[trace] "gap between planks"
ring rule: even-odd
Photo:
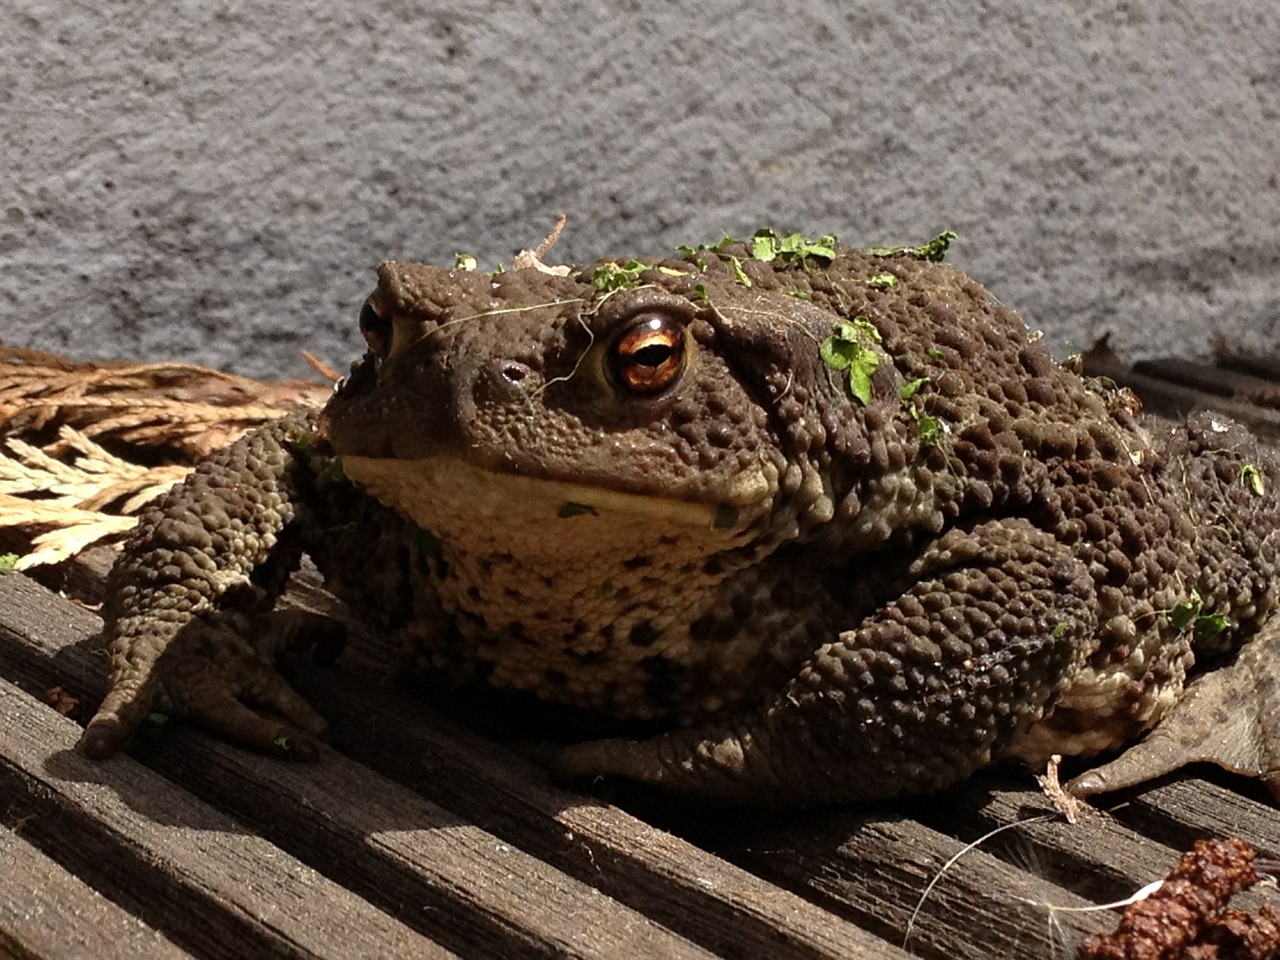
[[[0,877],[4,878],[0,893],[0,957],[38,958],[45,960],[80,958],[99,960],[190,960],[192,956],[74,876],[7,827],[0,826]]]

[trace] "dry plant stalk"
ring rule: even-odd
[[[0,531],[19,534],[29,548],[12,563],[18,570],[67,559],[93,543],[121,539],[134,525],[137,510],[184,477],[196,461],[260,424],[295,410],[321,407],[332,388],[327,384],[303,381],[266,383],[190,364],[74,361],[58,355],[0,346],[0,434],[7,438],[0,452]]]
[[[1037,781],[1046,797],[1053,805],[1055,809],[1071,825],[1078,823],[1081,817],[1089,808],[1085,801],[1069,793],[1062,785],[1059,778],[1059,769],[1062,759],[1061,754],[1055,754],[1050,757],[1044,774],[1035,776]]]

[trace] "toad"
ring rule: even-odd
[[[313,757],[326,723],[274,669],[280,646],[316,625],[270,608],[302,556],[309,554],[333,591],[408,646],[420,667],[599,715],[653,725],[652,737],[590,740],[549,749],[552,770],[563,777],[627,777],[720,801],[801,806],[934,791],[1004,757],[1042,766],[1052,754],[1095,756],[1147,738],[1070,785],[1083,795],[1140,782],[1196,759],[1266,778],[1277,797],[1280,637],[1275,598],[1280,470],[1244,429],[1212,413],[1179,424],[1143,417],[1132,397],[1058,364],[1018,316],[966,275],[939,262],[942,245],[863,252],[761,231],[752,241],[684,251],[679,258],[488,273],[388,261],[359,317],[367,350],[320,416],[272,422],[211,458],[144,514],[109,580],[110,690],[81,743],[96,758],[116,752],[152,710],[187,717],[243,743],[290,756]]]

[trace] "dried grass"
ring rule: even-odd
[[[177,449],[182,456],[192,461],[223,447],[254,426],[294,409],[323,406],[331,385],[312,381],[263,382],[185,363],[82,362],[52,354],[0,345],[0,435],[38,434],[53,426],[70,425],[98,442]]]
[[[121,539],[136,523],[134,515],[144,504],[183,478],[195,462],[256,426],[297,409],[321,407],[330,392],[329,384],[301,381],[266,383],[186,363],[87,363],[51,354],[0,345],[0,434],[6,438],[0,454],[0,531],[25,549],[14,565],[18,570],[67,559],[91,544]]]

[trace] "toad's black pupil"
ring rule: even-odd
[[[390,320],[378,314],[371,302],[366,301],[360,312],[359,319],[359,325],[362,332],[368,332],[383,336],[388,332],[390,325]]]
[[[632,353],[629,358],[631,362],[642,366],[655,368],[659,367],[670,359],[673,353],[673,348],[667,344],[649,344]]]

